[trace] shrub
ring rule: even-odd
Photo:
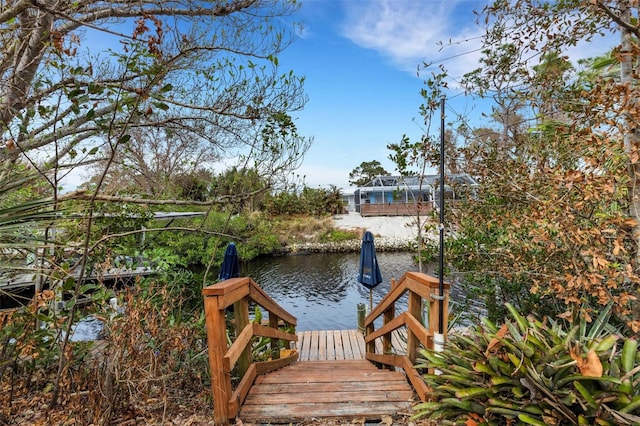
[[[336,229],[331,229],[323,233],[320,237],[320,242],[327,242],[340,243],[348,241],[357,240],[361,239],[359,231],[348,230]]]
[[[192,296],[184,282],[188,277],[178,273],[167,273],[141,280],[135,287],[128,287],[118,295],[120,309],[115,310],[103,297],[93,296],[95,304],[85,308],[104,324],[100,339],[88,341],[71,341],[63,348],[61,341],[66,312],[57,313],[46,308],[53,298],[53,292],[47,291],[30,305],[18,310],[0,315],[0,424],[129,424],[132,419],[147,419],[146,424],[153,424],[152,420],[177,411],[192,412],[203,409],[210,410],[210,403],[205,404],[210,394],[210,382],[203,312],[185,302]],[[55,402],[52,398],[60,358],[64,354],[65,360],[59,382],[60,393]],[[36,318],[43,322],[43,327],[33,329]],[[104,295],[114,294],[105,290]]]
[[[640,425],[640,356],[637,352],[637,341],[614,334],[608,324],[610,304],[587,331],[585,320],[566,331],[562,323],[549,320],[540,321],[532,317],[524,318],[510,305],[506,305],[512,319],[499,328],[487,320],[466,335],[452,335],[442,352],[422,350],[423,361],[417,367],[431,369],[423,378],[433,391],[433,401],[416,405],[414,417],[438,420],[444,425],[532,425],[541,426],[574,424],[579,425]]]

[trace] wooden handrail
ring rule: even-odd
[[[214,420],[216,424],[229,424],[230,419],[235,418],[252,384],[257,376],[295,362],[299,354],[295,353],[279,359],[280,342],[285,341],[289,347],[291,342],[298,340],[294,330],[298,320],[281,307],[250,278],[241,277],[229,279],[206,287],[203,290],[209,359],[214,407]],[[252,358],[251,345],[254,337],[263,337],[270,338],[270,349],[275,359],[255,363]],[[269,326],[253,323],[249,319],[249,302],[254,302],[269,314]],[[233,322],[235,326],[235,339],[229,347],[227,341],[226,310],[233,305]],[[232,391],[231,374],[235,367],[241,379],[236,387]],[[284,324],[284,329],[293,328],[291,332],[278,328],[281,320]]]
[[[406,272],[398,283],[394,283],[387,294],[365,319],[365,330],[366,358],[374,362],[393,368],[398,367],[403,369],[421,400],[426,401],[428,397],[428,389],[420,374],[414,367],[418,351],[421,346],[428,349],[434,349],[433,336],[438,329],[439,309],[439,282],[437,278],[419,272]],[[407,336],[407,346],[405,355],[393,354],[389,353],[391,349],[391,333],[406,326]],[[443,325],[443,330],[447,330],[449,284],[444,282]],[[406,311],[398,315],[395,314],[395,303],[406,293],[408,293],[408,306]],[[428,326],[423,325],[423,302],[429,303],[429,317],[426,322]],[[375,340],[383,338],[383,353],[376,353],[376,347]],[[382,316],[383,325],[376,331],[374,322]]]

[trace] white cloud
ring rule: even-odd
[[[415,73],[418,66],[424,62],[437,64],[443,63],[453,77],[457,77],[477,67],[478,62],[480,38],[484,30],[475,24],[472,8],[482,2],[456,1],[447,1],[429,2],[413,0],[379,0],[363,2],[344,2],[345,21],[342,26],[343,35],[357,45],[377,51],[388,59],[395,66],[410,72]],[[458,6],[461,5],[465,8],[463,17]]]
[[[436,1],[414,0],[385,0],[351,1],[347,0],[343,2],[344,20],[342,24],[342,35],[358,46],[376,51],[396,67],[414,74],[418,66],[424,63],[433,65],[428,69],[419,71],[421,78],[425,78],[442,63],[451,79],[456,80],[479,66],[481,44],[485,29],[476,23],[476,16],[472,11],[481,9],[486,2],[481,0],[441,0]],[[604,37],[594,36],[590,42],[579,42],[576,46],[568,48],[566,53],[574,63],[579,59],[601,54],[611,49],[618,42],[617,37],[608,34]],[[531,64],[536,64],[535,56]]]

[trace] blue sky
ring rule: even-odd
[[[326,187],[333,185],[347,189],[349,172],[365,161],[377,160],[393,175],[395,169],[386,146],[400,141],[405,133],[413,141],[419,140],[424,126],[418,110],[422,102],[420,92],[431,70],[417,69],[423,63],[445,66],[450,77],[446,114],[446,122],[453,121],[457,115],[465,116],[474,123],[480,123],[481,112],[487,110],[487,104],[464,94],[455,81],[478,66],[483,28],[476,24],[477,14],[490,1],[486,0],[301,0],[301,8],[292,19],[302,24],[304,29],[300,37],[278,57],[282,73],[291,70],[298,76],[306,76],[305,90],[309,100],[305,108],[292,114],[301,135],[314,138],[314,142],[297,172],[310,187]],[[573,59],[606,52],[614,43],[610,41],[586,48],[580,44],[567,53]],[[72,187],[84,180],[74,174],[67,186]],[[432,135],[439,135],[438,119],[431,130]]]
[[[309,100],[304,110],[294,114],[299,131],[302,135],[314,137],[314,142],[298,172],[310,187],[331,185],[348,186],[348,173],[364,161],[378,160],[389,172],[394,173],[394,166],[387,158],[390,153],[386,148],[387,144],[399,142],[405,133],[413,140],[418,140],[423,128],[419,110],[422,100],[420,94],[429,71],[421,70],[418,77],[418,66],[424,62],[445,64],[455,78],[477,66],[480,28],[475,25],[474,9],[480,10],[486,2],[477,0],[458,1],[448,0],[303,0],[297,19],[305,25],[303,35],[279,57],[280,65],[306,77],[305,87]],[[447,115],[453,117],[454,113],[473,114],[477,109],[473,101],[462,96],[458,96],[448,101]],[[450,39],[457,43],[442,48],[439,43]]]
[[[418,66],[423,63],[443,64],[451,77],[445,119],[453,122],[455,115],[463,115],[479,123],[483,105],[456,87],[456,79],[478,67],[479,51],[483,28],[477,25],[474,11],[480,11],[488,2],[484,0],[302,0],[302,6],[296,18],[305,28],[302,36],[279,57],[281,66],[306,77],[306,90],[309,100],[304,110],[293,114],[300,134],[316,139],[298,172],[310,187],[334,185],[348,187],[348,173],[365,161],[377,160],[392,174],[395,167],[387,158],[390,153],[386,148],[387,144],[397,142],[406,134],[415,142],[422,133],[419,107],[422,100],[419,94],[430,71],[423,70],[417,75]],[[605,52],[613,44],[599,41],[597,46],[578,46],[568,53],[572,59]],[[439,120],[431,131],[435,135],[439,134]]]

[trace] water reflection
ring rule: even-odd
[[[357,329],[357,303],[369,304],[369,289],[357,282],[359,254],[320,254],[298,255],[260,259],[242,267],[241,274],[252,278],[273,298],[284,308],[298,318],[298,330],[329,329]],[[417,266],[413,261],[410,253],[381,253],[377,254],[384,281],[373,289],[373,304],[378,303],[388,292],[392,278],[399,279],[407,271],[417,271]]]

